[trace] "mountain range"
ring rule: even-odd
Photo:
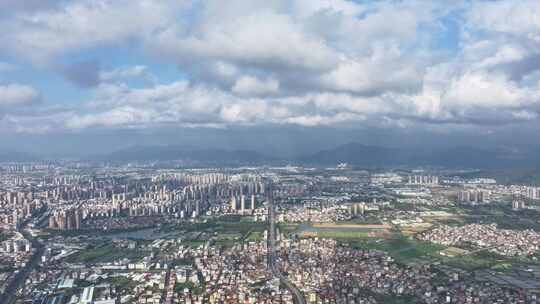
[[[439,166],[451,168],[469,168],[473,167],[486,169],[536,167],[540,165],[540,161],[537,157],[539,151],[531,150],[521,150],[504,148],[494,149],[482,149],[470,147],[458,147],[447,149],[431,149],[427,148],[407,149],[403,149],[364,145],[359,143],[349,143],[332,149],[319,151],[311,155],[303,156],[298,159],[303,163],[314,164],[335,164],[339,162],[345,162],[352,165],[365,167],[392,166],[398,166],[402,165],[413,166]]]
[[[123,149],[115,152],[94,157],[95,160],[112,161],[151,161],[156,160],[160,161],[177,160],[181,160],[192,163],[211,164],[253,164],[262,163],[275,160],[273,158],[251,150],[233,150],[211,149],[188,149],[176,146],[137,146],[129,148]]]
[[[367,145],[353,142],[332,148],[288,158],[276,157],[252,150],[198,149],[189,149],[178,146],[136,146],[109,153],[87,157],[88,160],[111,161],[158,161],[181,160],[187,163],[196,163],[202,165],[232,165],[281,164],[290,163],[306,165],[315,165],[334,166],[339,163],[348,163],[353,166],[369,168],[378,167],[409,166],[439,166],[451,168],[481,168],[486,169],[509,168],[527,168],[540,167],[540,160],[537,156],[540,151],[503,148],[495,149],[482,149],[470,147],[459,147],[436,150],[423,147],[405,149]],[[38,160],[39,157],[24,153],[0,152],[0,161],[27,161]]]
[[[5,162],[20,162],[37,161],[41,159],[41,158],[35,155],[29,153],[13,151],[0,151],[0,161]]]

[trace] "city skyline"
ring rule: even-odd
[[[0,304],[403,304],[540,303],[540,81],[540,0],[0,0]]]

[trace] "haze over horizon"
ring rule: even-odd
[[[540,108],[540,2],[531,0],[489,1],[340,1],[314,0],[277,1],[229,1],[225,7],[222,1],[109,1],[18,1],[8,0],[0,4],[0,151],[34,153],[46,157],[78,157],[112,152],[134,146],[168,145],[201,148],[248,149],[288,158],[353,142],[388,147],[439,149],[462,146],[530,151],[537,149],[536,136],[540,130],[538,115]]]

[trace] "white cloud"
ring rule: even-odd
[[[351,113],[344,112],[346,113],[340,113],[328,115],[302,115],[290,117],[285,120],[284,123],[288,123],[311,127],[316,126],[327,125],[331,125],[335,124],[348,122],[352,121],[356,122],[365,120],[366,118],[365,116]]]
[[[116,45],[124,43],[129,39],[143,38],[159,28],[167,25],[174,16],[174,8],[180,5],[172,5],[173,1],[128,0],[100,0],[96,1],[84,0],[75,2],[68,2],[64,5],[53,9],[28,12],[17,14],[11,18],[4,18],[0,24],[0,37],[5,44],[10,46],[14,53],[26,56],[37,62],[45,62],[56,56],[83,49],[97,46]]]
[[[32,87],[26,85],[16,84],[9,84],[5,85],[0,85],[0,107],[14,107],[28,105],[32,104],[39,100],[40,96],[38,91]]]
[[[422,68],[413,53],[404,51],[412,44],[418,43],[421,38],[417,33],[419,25],[431,21],[436,13],[431,5],[401,5],[373,4],[370,8],[348,1],[300,1],[288,4],[282,1],[254,1],[248,5],[243,1],[232,1],[224,8],[221,2],[211,1],[205,2],[189,26],[172,24],[157,35],[157,42],[152,39],[147,41],[149,47],[161,56],[170,59],[202,76],[202,81],[220,80],[233,88],[238,74],[245,75],[255,70],[261,79],[273,79],[284,85],[282,92],[293,92],[301,89],[320,90],[321,80],[331,90],[363,93],[391,89],[415,89],[421,77],[416,72]]]
[[[454,108],[465,108],[478,106],[481,107],[519,107],[525,100],[524,91],[519,88],[514,84],[506,79],[503,75],[476,73],[465,73],[458,78],[452,80],[444,97]]]
[[[255,77],[249,76],[243,76],[237,80],[232,88],[232,92],[242,95],[246,95],[250,96],[259,95],[275,94],[279,92],[279,83],[276,79],[271,79],[261,80]]]
[[[69,128],[78,129],[93,126],[113,126],[130,125],[135,126],[139,125],[143,126],[151,122],[158,123],[159,114],[153,111],[147,109],[143,110],[139,108],[135,108],[127,106],[123,106],[104,112],[93,114],[84,114],[79,116],[75,116],[68,120],[65,125]]]
[[[420,72],[417,67],[412,64],[406,64],[399,59],[391,60],[387,54],[387,57],[381,56],[376,56],[369,58],[363,58],[359,60],[349,60],[343,62],[330,72],[321,76],[321,83],[326,89],[370,95],[374,93],[379,94],[382,92],[401,91],[410,91],[420,87],[422,81]]]
[[[164,124],[192,126],[203,125],[222,126],[240,124],[298,124],[307,126],[352,123],[407,127],[414,123],[493,124],[537,120],[540,106],[540,4],[534,0],[429,2],[423,1],[381,1],[365,2],[317,0],[229,1],[210,0],[194,4],[190,2],[135,0],[83,0],[50,7],[25,11],[0,19],[0,38],[12,54],[40,62],[62,59],[65,55],[102,47],[114,49],[120,54],[140,47],[148,61],[178,66],[183,80],[163,84],[159,71],[143,60],[141,65],[113,67],[99,74],[100,83],[91,99],[72,112],[73,116],[60,122],[67,128],[78,129],[97,127],[148,127]],[[40,97],[32,88],[0,86],[0,96],[10,96],[11,103],[26,104]],[[458,34],[450,33],[447,41],[441,42],[440,32],[451,26],[444,23],[447,18],[455,18]],[[144,87],[132,88],[125,83],[134,78],[146,79]],[[455,45],[445,46],[454,38],[458,40]]]
[[[104,71],[100,73],[99,77],[101,81],[116,81],[128,79],[133,78],[141,78],[151,83],[157,83],[157,77],[148,71],[148,67],[143,65],[134,65],[136,66],[122,67],[107,71]]]
[[[360,14],[366,10],[366,8],[356,3],[351,1],[337,0],[299,0],[292,2],[293,9],[300,18],[306,18],[320,12],[331,12],[345,15],[350,16],[356,16]]]
[[[310,36],[303,32],[301,26],[293,21],[289,16],[269,11],[258,11],[245,16],[238,16],[233,19],[220,21],[213,19],[204,24],[195,35],[185,36],[177,27],[172,27],[160,33],[157,37],[157,47],[164,53],[184,63],[192,57],[204,59],[205,58],[261,68],[272,67],[283,69],[328,70],[335,63],[337,54],[316,36]]]
[[[366,118],[362,115],[346,113],[347,105],[338,109],[326,103],[332,97],[325,95],[306,96],[291,98],[262,98],[246,96],[240,97],[225,91],[198,85],[191,85],[185,82],[178,82],[165,85],[157,85],[142,89],[131,89],[122,85],[100,85],[100,92],[88,108],[82,110],[67,120],[65,127],[73,129],[79,129],[91,127],[143,127],[161,124],[183,126],[187,125],[214,126],[223,126],[239,124],[279,124],[290,123],[311,126],[319,124],[327,124],[351,121],[355,118]],[[362,109],[358,107],[357,112],[373,112],[377,109]],[[305,114],[309,107],[311,114]],[[348,101],[354,103],[351,96]]]
[[[522,39],[530,39],[540,43],[540,20],[538,16],[540,12],[540,2],[533,0],[511,0],[507,1],[483,1],[473,4],[468,14],[469,25],[473,31],[480,30],[495,34],[500,33],[518,36]]]
[[[492,56],[483,59],[479,58],[480,60],[478,64],[475,65],[480,68],[487,68],[503,64],[506,64],[519,61],[525,59],[527,55],[528,51],[523,48],[522,46],[518,45],[504,45],[501,47],[496,49],[496,50]]]

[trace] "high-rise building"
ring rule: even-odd
[[[49,221],[48,228],[52,229],[56,229],[57,227],[56,219],[54,215],[51,214],[49,217]]]
[[[77,209],[71,209],[69,210],[65,210],[57,211],[53,213],[49,216],[49,222],[48,227],[51,229],[58,229],[65,230],[80,229],[81,227],[82,216],[80,211]]]
[[[231,196],[230,207],[232,211],[236,211],[237,207],[236,197],[234,195],[232,197]]]
[[[512,209],[516,211],[519,210],[524,209],[526,206],[524,201],[519,199],[514,198],[512,202]]]
[[[457,201],[460,203],[481,203],[488,202],[489,200],[490,193],[487,191],[473,189],[475,190],[467,190],[459,191],[457,195]]]
[[[72,214],[72,212],[67,212],[66,215],[66,228],[67,230],[71,230],[74,229],[75,224],[74,217]]]
[[[458,202],[462,203],[466,203],[470,202],[470,192],[468,191],[459,191],[457,197]]]
[[[366,203],[365,202],[362,202],[358,203],[352,203],[350,207],[350,214],[353,216],[363,215],[365,212],[366,207]]]
[[[535,200],[539,200],[540,198],[540,187],[527,187],[526,192],[526,196],[528,199]]]
[[[409,175],[408,178],[408,184],[415,185],[437,185],[439,184],[439,180],[438,176],[424,175]]]
[[[81,230],[81,214],[79,210],[77,208],[74,212],[75,222],[75,229],[79,230],[80,228]]]

